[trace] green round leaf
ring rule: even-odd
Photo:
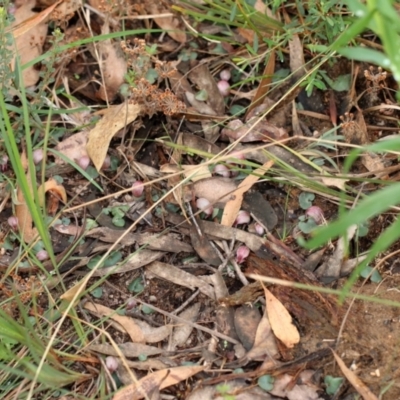
[[[324,378],[324,382],[326,386],[326,393],[329,395],[334,395],[340,387],[344,379],[345,378],[339,377],[335,377],[328,375]]]
[[[299,197],[299,204],[302,209],[306,210],[313,205],[312,204],[312,203],[315,198],[315,195],[312,193],[306,192],[302,192]]]
[[[298,224],[299,229],[304,233],[307,234],[311,233],[318,225],[317,224],[313,218],[310,218],[304,221],[300,221]]]
[[[201,101],[206,101],[208,98],[208,92],[205,90],[204,89],[200,90],[200,91],[196,93],[195,98],[196,100]]]
[[[113,217],[112,222],[115,226],[120,227],[124,227],[125,225],[125,220],[122,218],[118,216],[117,217]]]
[[[101,298],[103,293],[103,289],[102,287],[99,287],[95,288],[95,289],[91,291],[91,295],[96,298]]]
[[[154,313],[154,309],[146,305],[143,305],[141,309],[141,311],[145,314],[150,314]]]
[[[101,255],[96,255],[88,262],[87,266],[89,269],[93,269],[97,264],[102,257]],[[104,263],[102,263],[99,268],[102,268],[104,265]]]
[[[275,378],[270,375],[264,375],[260,377],[257,382],[259,387],[265,391],[269,391],[273,389]]]
[[[143,291],[144,289],[144,285],[143,281],[141,277],[139,277],[135,279],[128,285],[128,288],[129,292],[134,293],[139,293]]]
[[[120,251],[116,251],[111,253],[110,254],[104,263],[104,267],[111,267],[117,264],[122,258],[122,254]]]

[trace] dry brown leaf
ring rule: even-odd
[[[268,313],[267,309],[266,309],[263,316],[259,322],[255,336],[253,345],[246,355],[247,360],[257,360],[262,361],[271,357],[273,358],[280,353],[279,352],[275,338],[272,331],[271,324],[269,320]]]
[[[261,167],[253,171],[251,175],[247,176],[239,185],[236,191],[232,195],[232,199],[228,201],[225,206],[221,222],[221,225],[227,226],[231,227],[233,224],[241,207],[242,202],[244,193],[248,191],[271,167],[275,161],[269,160]]]
[[[225,110],[225,106],[224,99],[218,88],[217,84],[210,72],[208,65],[204,63],[198,65],[191,70],[188,75],[189,78],[195,85],[199,90],[204,90],[208,96],[206,102],[214,112],[218,115],[223,115]]]
[[[201,197],[205,198],[210,201],[210,203],[216,206],[227,203],[237,188],[236,182],[229,178],[215,177],[210,178],[201,180],[194,183],[192,187],[193,187],[194,195],[197,197]]]
[[[107,317],[116,322],[123,327],[130,337],[133,343],[146,343],[146,338],[139,326],[134,322],[132,318],[124,316],[118,315],[114,310],[102,305],[87,302],[84,307],[84,308],[97,314],[98,315]]]
[[[89,156],[86,150],[86,146],[88,139],[88,131],[81,131],[69,137],[58,143],[55,149],[62,154],[68,158],[73,161],[78,161],[81,157]],[[55,164],[65,164],[64,160],[56,156]]]
[[[53,20],[56,20],[65,22],[69,20],[80,7],[82,7],[82,0],[63,0],[56,8],[51,14],[50,18]]]
[[[245,115],[248,116],[251,111],[256,107],[263,103],[267,94],[269,90],[272,79],[275,69],[275,52],[273,49],[270,53],[267,64],[264,70],[262,79],[258,86],[256,93]]]
[[[67,201],[67,196],[65,188],[60,184],[53,178],[51,178],[38,188],[39,202],[40,206],[44,206],[45,202],[45,195],[47,192],[51,192],[51,193],[59,198],[61,198],[64,203],[68,202]]]
[[[336,187],[342,190],[346,190],[345,187],[345,183],[350,180],[348,179],[346,179],[336,178],[332,176],[321,176],[320,178],[322,183],[328,186]]]
[[[249,116],[250,117],[245,124],[240,120],[232,120],[221,130],[222,135],[227,137],[234,141],[238,140],[243,143],[247,142],[262,141],[266,141],[270,142],[272,140],[277,141],[288,138],[288,132],[283,128],[281,128],[267,121],[265,118],[260,120],[258,109],[267,108],[264,103],[260,106],[253,108]]]
[[[122,50],[118,48],[116,43],[112,43],[111,40],[105,40],[100,42],[98,46],[101,60],[101,68],[103,73],[102,75],[104,79],[104,86],[101,86],[96,95],[101,99],[105,101],[112,101],[118,93],[120,87],[125,81],[125,76],[127,72],[127,63],[124,57]],[[108,23],[104,23],[102,30],[102,34],[107,34],[110,32]]]
[[[82,280],[73,285],[73,286],[60,296],[61,299],[70,302],[72,301],[77,293],[83,291],[85,287],[87,282],[86,283],[85,279],[82,279]]]
[[[154,261],[146,267],[146,272],[157,276],[158,277],[174,283],[181,286],[187,287],[191,289],[197,288],[204,294],[213,299],[215,299],[215,295],[213,287],[201,278],[191,274],[175,266],[157,261]]]
[[[156,24],[163,30],[173,39],[179,43],[185,44],[187,40],[186,33],[182,30],[179,29],[180,22],[178,18],[174,16],[156,17],[159,15],[163,13],[163,12],[160,6],[161,3],[151,2],[147,3],[150,13],[156,15],[153,19]]]
[[[348,368],[340,357],[332,350],[333,355],[341,370],[347,379],[351,384],[363,398],[365,400],[378,400],[378,397],[374,395],[371,391],[359,378],[355,373]]]
[[[39,13],[34,13],[29,16],[18,21],[16,15],[19,9],[17,11],[14,16],[15,16],[15,21],[10,27],[6,29],[6,33],[12,32],[15,39],[25,34],[38,25],[41,24],[47,20],[47,18],[60,3],[65,0],[57,0],[54,4],[50,6],[46,9]],[[29,8],[29,11],[36,5],[36,0],[28,1],[19,8],[24,7],[26,12]]]
[[[172,338],[168,346],[168,351],[175,351],[177,347],[185,345],[187,341],[193,330],[193,326],[189,324],[177,324],[177,326],[174,330]],[[196,322],[200,309],[201,303],[196,303],[179,314],[179,318],[180,317],[191,322]]]
[[[298,331],[292,321],[292,317],[287,310],[283,305],[269,290],[264,287],[265,294],[266,300],[266,307],[270,324],[275,335],[279,340],[289,348],[291,348],[300,341],[300,336]]]
[[[196,182],[205,179],[211,178],[212,176],[208,166],[203,164],[195,165],[183,165],[179,166],[174,164],[165,164],[160,167],[160,171],[164,173],[174,173],[181,172],[186,178],[190,178],[191,181]]]
[[[89,137],[86,149],[97,170],[100,170],[106,157],[109,146],[111,140],[117,132],[136,119],[141,109],[139,105],[126,102],[120,105],[110,107],[99,122],[97,124],[89,133]]]
[[[135,383],[120,390],[114,395],[113,400],[138,400],[148,396],[156,389],[161,390],[165,388],[176,384],[204,370],[205,366],[180,366],[182,367],[171,368],[154,372],[146,376]]]
[[[305,67],[304,53],[303,46],[299,37],[297,34],[294,34],[289,42],[290,58],[290,68],[293,74],[297,79],[304,75],[306,71],[304,65]]]
[[[47,33],[48,26],[44,21],[47,15],[42,19],[43,15],[37,13],[32,10],[36,4],[36,0],[30,0],[17,9],[14,15],[15,16],[15,20],[11,27],[11,29],[15,28],[14,34],[16,51],[20,58],[21,66],[37,58],[42,52],[43,46]],[[23,70],[22,71],[22,77],[25,87],[27,87],[35,85],[39,79],[39,70],[32,66]],[[11,68],[14,69],[15,63],[15,56],[11,63]]]

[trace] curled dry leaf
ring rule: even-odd
[[[15,20],[11,27],[14,31],[15,44],[17,52],[20,58],[21,66],[37,58],[42,52],[44,43],[47,33],[48,26],[44,21],[47,15],[42,19],[43,15],[31,10],[35,7],[36,1],[34,0],[30,0],[17,9],[14,15],[15,16]],[[27,87],[35,85],[39,79],[39,71],[33,66],[22,70],[22,77],[25,87]],[[10,65],[14,68],[15,62],[15,56]],[[18,32],[16,30],[17,28],[22,30]]]
[[[118,315],[114,310],[104,306],[97,304],[89,303],[89,302],[85,304],[84,308],[88,310],[93,312],[98,315],[107,317],[121,325],[131,338],[132,342],[137,343],[146,343],[146,338],[139,326],[134,322],[132,318],[124,316]]]
[[[239,185],[237,189],[233,194],[232,199],[229,200],[225,206],[223,214],[221,223],[222,225],[231,227],[235,221],[242,204],[244,193],[248,191],[269,169],[275,162],[271,160],[266,162],[263,166],[254,170],[252,174],[246,177]]]
[[[106,157],[109,146],[111,140],[117,132],[136,119],[141,109],[139,105],[127,102],[117,106],[113,106],[109,108],[103,117],[89,133],[89,137],[86,149],[97,170],[100,171]]]
[[[127,72],[127,63],[121,50],[116,44],[111,42],[111,40],[104,40],[98,44],[101,61],[102,75],[104,79],[104,85],[98,90],[97,95],[100,99],[105,100],[112,101],[118,93],[120,87],[125,81],[125,76]],[[109,25],[105,22],[102,28],[102,34],[105,35],[109,33]]]
[[[288,134],[286,130],[278,127],[266,121],[265,119],[259,121],[259,117],[252,117],[244,124],[239,120],[231,120],[228,124],[221,132],[224,135],[234,141],[239,140],[240,142],[269,141],[270,139],[277,140],[288,138]]]
[[[275,336],[289,348],[291,348],[300,341],[300,336],[298,331],[292,321],[292,317],[287,310],[283,305],[268,289],[264,288],[266,300],[266,307],[268,315],[268,318]]]
[[[60,198],[64,204],[67,202],[67,197],[66,192],[64,187],[57,182],[54,178],[51,178],[38,188],[40,206],[44,206],[45,202],[45,194],[48,192],[52,194],[50,201],[47,202],[47,211],[50,215],[54,215],[57,210]]]
[[[60,296],[61,299],[67,301],[67,302],[71,302],[74,298],[78,292],[80,292],[84,291],[87,281],[86,283],[85,279],[83,279],[81,280],[75,284],[73,286]]]
[[[374,395],[371,391],[360,379],[355,373],[348,368],[340,357],[332,350],[333,355],[341,370],[351,384],[363,398],[365,400],[378,400],[378,397]]]
[[[154,390],[161,390],[165,388],[176,384],[187,379],[192,376],[204,370],[205,366],[180,366],[182,367],[171,368],[158,371],[152,373],[139,380],[139,381],[120,390],[114,395],[113,400],[137,400],[146,397],[147,399]]]
[[[148,7],[149,13],[154,15],[153,21],[173,39],[179,43],[185,44],[187,40],[186,33],[182,30],[179,29],[180,25],[180,20],[176,17],[171,15],[161,16],[156,16],[165,13],[160,6],[163,3],[151,2],[146,3]]]

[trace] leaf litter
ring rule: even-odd
[[[342,395],[358,392],[365,399],[377,398],[371,390],[383,389],[379,377],[385,367],[379,355],[392,353],[381,341],[386,328],[376,328],[376,340],[362,343],[377,352],[365,363],[365,351],[358,344],[359,327],[369,325],[360,305],[350,310],[342,331],[347,303],[340,306],[331,295],[262,283],[245,278],[250,273],[321,287],[329,281],[337,284],[357,266],[355,251],[347,248],[343,238],[329,244],[310,263],[306,260],[313,255],[298,246],[301,192],[311,185],[317,205],[329,221],[337,215],[340,191],[349,191],[351,180],[329,166],[336,163],[339,169],[347,147],[335,146],[335,155],[322,139],[317,147],[332,163],[322,163],[311,155],[311,144],[335,127],[348,145],[366,145],[376,140],[372,126],[384,121],[364,109],[378,107],[387,94],[386,75],[371,68],[352,76],[352,89],[346,94],[336,91],[318,105],[312,103],[300,85],[275,85],[274,73],[280,72],[275,49],[257,67],[261,78],[256,85],[250,80],[230,92],[222,92],[219,77],[239,71],[243,80],[251,73],[234,64],[228,50],[218,57],[214,41],[190,40],[186,18],[173,12],[169,4],[127,4],[137,21],[145,20],[162,28],[167,35],[159,39],[155,33],[121,42],[113,34],[123,25],[119,7],[92,1],[89,6],[71,1],[44,2],[28,1],[18,7],[10,30],[16,39],[15,50],[24,65],[42,54],[50,24],[65,19],[71,22],[65,44],[89,35],[90,28],[107,39],[80,47],[80,53],[70,54],[59,71],[69,96],[90,107],[103,107],[83,129],[67,129],[51,140],[48,160],[36,172],[50,177],[38,189],[41,208],[46,197],[46,214],[58,219],[49,229],[58,255],[69,249],[68,238],[84,235],[59,267],[68,289],[56,296],[67,303],[85,291],[87,299],[72,306],[91,323],[103,322],[107,335],[98,330],[101,342],[88,345],[86,351],[102,360],[106,354],[120,361],[116,374],[122,383],[118,389],[114,375],[104,375],[110,384],[108,394],[114,399],[157,397],[165,393],[188,398],[219,398],[224,392],[242,398],[316,399],[325,396],[321,373],[343,374],[349,383],[342,388]],[[19,186],[12,198],[21,240],[33,245],[38,236]],[[298,34],[291,38],[284,62],[297,82],[307,74],[306,54]],[[364,151],[353,173],[387,171],[386,157]],[[89,262],[119,241],[117,262],[88,269]],[[23,69],[23,85],[28,88],[40,83],[40,64]],[[82,29],[76,21],[82,6],[92,17],[89,29]],[[236,34],[253,47],[256,40],[254,30],[238,28]],[[195,207],[197,198],[207,199],[212,210],[208,215]],[[247,106],[245,117],[231,116],[232,105]],[[358,239],[363,249],[378,236],[372,229],[366,240]],[[280,21],[261,1],[253,7]],[[131,185],[145,182],[145,189],[137,199]],[[142,290],[132,293],[130,282],[143,278]],[[84,176],[74,167],[64,172],[69,159],[86,171]],[[235,223],[241,210],[249,215],[249,222]],[[151,127],[142,141],[139,136],[140,126]],[[240,248],[248,250],[238,263],[234,256]],[[96,285],[105,292],[97,299],[92,293]],[[9,250],[4,250],[2,260],[16,256]],[[73,281],[91,272],[91,281]],[[345,366],[359,365],[359,376]],[[328,349],[334,348],[345,356],[344,361]],[[332,71],[331,79],[341,78],[341,71]],[[264,233],[259,235],[253,225],[259,224]],[[64,96],[58,95],[58,104],[66,104]],[[217,170],[224,171],[225,177],[217,177]],[[389,173],[375,176],[392,179]],[[26,173],[28,183],[32,185],[30,172]],[[114,223],[123,220],[122,230]],[[315,98],[323,92],[314,88]],[[94,179],[100,192],[87,178]],[[340,369],[331,364],[334,357]],[[51,120],[53,127],[62,125]],[[84,210],[89,213],[89,226]],[[346,342],[338,340],[345,334]]]

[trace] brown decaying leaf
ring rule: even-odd
[[[160,6],[161,3],[157,4],[156,2],[147,2],[148,9],[150,14],[154,14],[155,16],[153,19],[155,23],[169,35],[173,39],[179,43],[186,43],[187,39],[186,33],[182,30],[179,29],[180,22],[178,18],[173,16],[158,17],[155,15],[163,13]]]
[[[195,196],[205,198],[213,205],[217,207],[227,203],[237,188],[237,184],[233,180],[229,178],[215,177],[204,179],[196,182],[192,185],[193,191]]]
[[[253,171],[251,175],[247,176],[239,185],[236,191],[232,195],[232,199],[228,201],[224,209],[221,223],[222,225],[231,227],[235,220],[240,209],[243,199],[244,193],[250,189],[271,167],[275,161],[269,160],[261,167]]]
[[[127,63],[124,57],[123,51],[119,48],[117,43],[112,43],[111,40],[105,40],[100,42],[98,46],[101,60],[102,77],[104,78],[104,86],[101,86],[96,95],[101,99],[105,101],[112,101],[118,93],[120,87],[125,81],[125,76],[127,72]],[[108,24],[104,23],[102,30],[102,34],[104,35],[108,34],[110,30]]]
[[[19,9],[23,7],[23,11],[22,9],[21,12],[31,11],[36,4],[36,0],[29,0],[19,8],[14,15],[15,19],[14,23],[10,27],[5,30],[6,33],[12,32],[15,39],[24,35],[37,26],[45,22],[47,18],[60,3],[65,0],[59,0],[57,1],[46,9],[39,13],[33,13],[29,15],[24,18],[17,18],[17,13]]]
[[[138,343],[126,342],[128,343],[122,343],[118,345],[118,348],[125,357],[132,358],[136,358],[142,355],[150,356],[157,355],[164,353],[166,351],[161,348]],[[102,354],[114,356],[120,356],[114,346],[106,343],[101,344],[92,344],[88,346],[89,350],[98,352]]]
[[[89,132],[86,131],[82,131],[72,135],[58,143],[55,148],[59,152],[68,158],[73,161],[77,161],[83,157],[88,156],[86,149],[86,145],[88,140],[88,136]],[[66,162],[62,159],[56,156],[55,162],[60,165]]]
[[[16,51],[20,58],[20,64],[23,65],[37,58],[42,52],[43,46],[47,33],[47,23],[43,22],[47,15],[44,16],[32,11],[36,1],[32,0],[27,2],[17,9],[14,15],[15,16],[15,20],[11,27],[15,28],[14,33]],[[22,77],[25,87],[27,87],[35,85],[39,79],[39,71],[33,66],[22,70]],[[15,56],[11,63],[11,68],[14,68],[15,62]]]
[[[83,279],[81,280],[75,284],[64,293],[59,298],[68,302],[71,302],[74,297],[75,297],[76,293],[83,291],[85,287],[87,282],[86,283],[85,279]]]
[[[264,100],[269,90],[275,68],[275,52],[273,49],[270,53],[268,60],[263,73],[263,77],[258,87],[255,95],[245,115],[248,116],[252,109],[263,103]]]
[[[287,310],[283,305],[269,290],[264,287],[265,294],[266,300],[266,307],[268,315],[268,318],[275,336],[289,348],[291,348],[300,341],[300,336],[298,331],[292,321],[292,317]]]
[[[61,2],[51,14],[50,17],[52,20],[56,20],[65,22],[70,19],[79,8],[82,7],[82,0],[63,0],[65,1],[61,1]]]
[[[177,347],[185,345],[190,335],[193,330],[193,326],[186,324],[179,324],[174,330],[171,340],[168,346],[168,351],[174,351]],[[189,307],[179,314],[179,318],[180,317],[191,322],[196,322],[200,309],[201,303],[196,303]]]
[[[303,45],[302,44],[300,38],[297,34],[294,34],[289,42],[290,60],[290,68],[294,76],[298,79],[304,75],[306,71],[305,70],[305,65]]]
[[[128,334],[133,342],[138,343],[146,343],[146,338],[139,326],[134,322],[132,318],[124,316],[118,315],[114,310],[109,308],[102,305],[87,302],[84,307],[86,309],[93,312],[98,315],[107,317],[121,325],[125,330]]]
[[[176,267],[175,266],[157,261],[150,263],[146,268],[146,273],[150,273],[158,277],[174,283],[181,286],[187,287],[191,289],[197,288],[204,294],[213,299],[215,299],[215,295],[213,287],[205,281],[200,277],[197,277]]]
[[[254,340],[254,343],[252,347],[245,356],[247,360],[259,360],[261,361],[271,357],[273,358],[279,353],[276,341],[272,331],[271,324],[269,319],[268,310],[266,309],[258,325]]]
[[[229,122],[225,128],[220,133],[234,141],[247,142],[276,140],[276,141],[288,138],[288,132],[283,128],[278,127],[268,122],[264,119],[260,120],[258,116],[251,117],[244,125],[241,120],[233,120]],[[254,112],[255,108],[251,111]]]
[[[218,115],[223,115],[225,110],[225,105],[223,97],[220,92],[218,88],[217,84],[210,72],[206,63],[198,65],[192,69],[188,76],[191,81],[201,90],[204,90],[208,96],[206,102],[214,112]]]
[[[86,149],[97,170],[100,171],[106,157],[109,145],[111,140],[117,132],[136,119],[141,109],[139,105],[126,102],[117,106],[113,106],[109,108],[103,117],[89,133],[89,137]]]
[[[176,384],[204,370],[205,366],[180,366],[182,367],[171,368],[154,372],[146,376],[135,383],[120,390],[113,396],[113,400],[138,400],[149,396],[155,388],[161,390],[165,388]]]
[[[332,350],[333,355],[341,370],[345,376],[351,384],[363,398],[365,400],[378,400],[378,397],[374,395],[371,391],[358,377],[355,373],[348,368],[340,357]]]
[[[64,187],[60,184],[53,178],[51,178],[38,188],[39,200],[40,206],[43,207],[45,203],[45,195],[48,191],[52,194],[55,199],[61,199],[64,203],[64,205],[67,201],[67,195]],[[49,214],[54,214],[55,210],[54,209],[54,204],[53,206],[53,210],[49,211],[48,209]],[[58,206],[58,201],[56,201],[56,205]]]

